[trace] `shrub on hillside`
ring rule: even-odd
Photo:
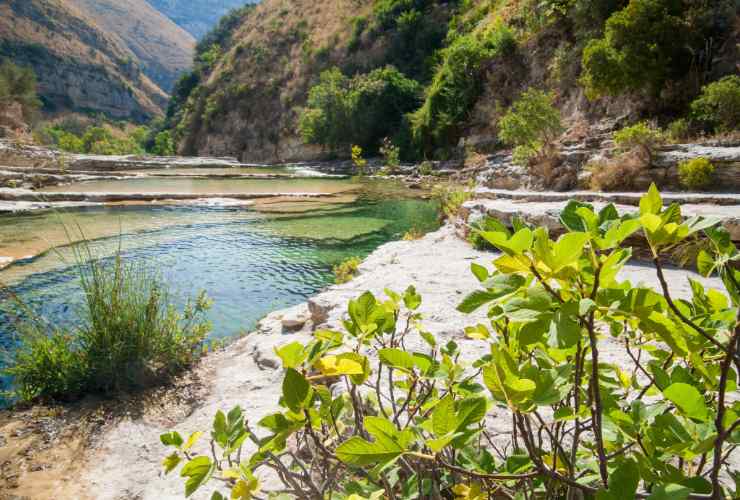
[[[740,76],[730,75],[704,86],[699,97],[691,105],[692,112],[696,118],[718,131],[725,132],[740,129]]]
[[[688,68],[691,55],[687,53],[688,33],[682,2],[673,0],[631,0],[626,7],[610,16],[606,23],[604,37],[590,41],[583,53],[583,69],[582,82],[589,96],[618,95],[624,92],[648,89],[657,94],[669,79],[683,74]]]
[[[685,161],[680,163],[678,167],[679,177],[681,184],[688,189],[703,189],[709,187],[713,181],[713,176],[715,169],[714,165],[706,158],[697,158]]]
[[[37,81],[35,73],[31,68],[19,66],[8,60],[3,60],[0,64],[0,106],[4,106],[16,101],[22,106],[24,117],[29,121],[34,111],[39,108],[41,104],[37,95]]]
[[[370,152],[378,152],[382,138],[397,134],[403,124],[403,115],[417,107],[420,89],[418,83],[407,78],[393,67],[386,67],[349,79],[337,68],[322,72],[319,84],[310,89],[306,107],[299,118],[299,130],[304,140],[308,143],[319,144],[335,151],[346,148],[349,144],[357,144],[364,150]]]
[[[260,492],[259,472],[277,473],[279,492],[302,498],[450,498],[474,500],[489,498],[595,498],[600,500],[738,498],[737,465],[730,457],[740,438],[740,403],[736,402],[740,297],[740,271],[729,263],[739,255],[727,232],[713,221],[695,218],[683,221],[680,205],[665,208],[654,185],[640,201],[639,215],[620,215],[612,203],[597,212],[592,205],[571,201],[560,214],[566,233],[555,240],[545,227],[521,227],[513,233],[504,227],[480,234],[501,253],[489,267],[473,263],[470,270],[481,285],[461,301],[456,309],[465,315],[487,307],[465,331],[467,339],[433,334],[423,326],[422,297],[412,285],[402,294],[387,289],[381,299],[368,291],[351,301],[337,330],[317,330],[309,341],[292,341],[274,350],[282,365],[283,380],[276,411],[255,421],[239,407],[215,413],[209,443],[198,443],[200,430],[185,438],[174,430],[159,437],[169,454],[162,463],[166,474],[180,467],[187,497],[213,479],[218,480],[212,499],[270,497],[274,492]],[[673,248],[703,238],[707,244],[696,261],[702,275],[718,273],[727,290],[708,289],[697,280],[689,279],[691,295],[678,301],[664,275],[662,256]],[[648,241],[659,285],[656,289],[621,278],[632,252],[624,240],[638,233]]]
[[[512,31],[504,24],[496,24],[482,31],[475,31],[469,34],[456,37],[449,46],[441,51],[442,62],[435,72],[432,82],[426,90],[424,104],[410,116],[413,138],[425,153],[432,154],[438,150],[449,148],[457,143],[464,123],[483,90],[483,75],[485,63],[491,59],[511,53],[517,45]]]
[[[564,130],[559,110],[554,106],[554,94],[531,88],[522,94],[498,123],[499,131],[499,137],[506,143],[515,147],[513,153],[514,161],[521,165],[526,165],[540,157],[549,156],[554,142]]]
[[[671,122],[666,128],[667,134],[671,141],[675,142],[679,142],[687,140],[691,135],[691,124],[687,119],[683,118],[679,118]]]
[[[655,148],[665,142],[665,136],[661,130],[645,120],[632,125],[623,128],[614,133],[614,141],[616,145],[621,152],[636,151],[640,152],[648,162],[652,159]]]
[[[164,130],[156,134],[154,141],[154,145],[150,152],[155,155],[166,156],[174,156],[176,153],[176,146],[170,130]]]
[[[436,184],[432,190],[432,197],[440,203],[440,211],[444,219],[454,220],[459,214],[463,204],[473,198],[472,187],[469,185],[461,185],[452,183]]]
[[[181,314],[173,307],[167,288],[157,275],[143,265],[126,263],[118,255],[111,264],[92,258],[88,251],[86,255],[78,255],[80,280],[85,297],[85,306],[81,314],[78,327],[69,329],[52,328],[40,319],[29,320],[21,323],[19,345],[6,372],[12,377],[16,396],[23,400],[38,398],[67,400],[91,393],[105,393],[139,386],[175,372],[192,363],[202,352],[204,339],[211,325],[202,317],[211,304],[202,292],[193,303],[189,301]]]

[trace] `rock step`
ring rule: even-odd
[[[276,197],[301,199],[310,198],[331,198],[347,193],[281,193],[277,192],[257,193],[167,193],[99,193],[77,192],[38,192],[22,189],[16,189],[0,188],[0,200],[4,201],[43,202],[89,202],[94,203],[132,201],[183,200],[220,199],[251,200]]]
[[[584,202],[601,202],[635,206],[639,206],[639,200],[645,194],[641,192],[598,192],[581,190],[564,192],[548,191],[513,190],[486,188],[481,187],[475,190],[475,199],[512,200],[519,202],[561,202],[573,199]],[[736,215],[740,216],[740,193],[709,193],[687,192],[663,192],[661,195],[665,203],[704,205],[733,206]]]
[[[547,227],[551,232],[562,232],[564,228],[560,221],[560,213],[567,204],[567,200],[545,200],[531,201],[524,199],[500,199],[478,198],[462,204],[461,219],[458,223],[460,231],[465,233],[463,225],[484,215],[498,219],[509,225],[514,217],[518,217],[529,223],[539,226]],[[696,216],[713,217],[720,218],[722,224],[729,232],[733,240],[740,241],[740,207],[733,205],[718,205],[698,203],[681,203],[682,214],[686,217]],[[635,205],[615,203],[617,210],[621,213],[636,212]],[[594,207],[597,211],[613,200],[604,201],[594,200],[588,200],[593,202]]]

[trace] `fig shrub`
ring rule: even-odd
[[[309,343],[291,342],[276,350],[285,372],[276,412],[253,422],[241,408],[215,414],[209,445],[201,443],[203,454],[193,452],[200,431],[185,439],[174,431],[160,437],[172,449],[163,464],[167,473],[182,465],[186,497],[210,481],[211,498],[384,498],[527,499],[538,498],[620,500],[632,498],[667,499],[737,498],[738,471],[732,470],[728,459],[740,441],[740,404],[737,400],[740,283],[739,252],[715,219],[683,218],[677,203],[665,208],[654,185],[640,201],[639,213],[620,216],[612,204],[596,212],[591,205],[571,201],[560,216],[567,233],[553,240],[545,227],[520,226],[512,233],[503,227],[480,235],[500,251],[491,268],[471,264],[481,288],[464,298],[458,309],[465,313],[487,307],[487,321],[466,328],[467,341],[444,341],[424,329],[419,309],[422,299],[412,286],[402,296],[389,290],[383,300],[367,292],[349,303],[342,331],[318,330]],[[679,299],[671,290],[661,257],[679,245],[703,241],[696,264],[702,275],[719,274],[726,291],[706,289],[698,280],[689,279],[691,298]],[[632,255],[624,240],[639,233],[644,236],[651,252],[659,290],[621,280],[618,273]],[[269,469],[282,485],[261,492],[259,477]],[[612,362],[601,353],[621,349],[629,362]]]

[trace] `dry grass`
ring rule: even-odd
[[[592,162],[585,167],[592,173],[589,182],[591,190],[600,191],[631,190],[639,187],[636,183],[641,173],[649,167],[649,163],[643,154],[635,151],[631,151],[607,160]]]

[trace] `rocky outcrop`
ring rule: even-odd
[[[195,39],[201,39],[218,22],[221,17],[231,10],[242,6],[246,3],[256,3],[256,0],[148,0],[151,5],[167,16],[174,22],[192,35]]]
[[[514,164],[510,152],[499,152],[487,156],[486,168],[477,175],[477,183],[488,188],[516,190],[527,189],[547,189],[561,192],[579,188],[589,189],[590,168],[599,168],[600,163],[616,156],[610,133],[601,133],[577,142],[565,141],[559,146],[557,157],[548,164],[529,167]],[[729,192],[740,192],[740,145],[673,144],[664,146],[655,151],[650,165],[637,173],[625,186],[636,191],[646,190],[654,181],[661,189],[682,189],[677,168],[682,161],[697,158],[707,158],[715,167],[714,180],[711,189]]]

